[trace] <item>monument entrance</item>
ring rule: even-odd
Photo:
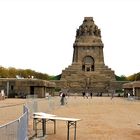
[[[109,91],[111,82],[112,82],[116,81],[114,71],[109,68],[105,65],[104,60],[104,55],[103,51],[104,45],[101,39],[101,32],[97,25],[94,22],[93,18],[91,17],[85,17],[83,23],[79,27],[76,32],[76,36],[75,41],[73,45],[73,57],[72,64],[70,65],[62,71],[61,79],[59,84],[61,88],[65,88],[69,90],[71,92],[81,92],[85,91],[94,92],[107,92]]]

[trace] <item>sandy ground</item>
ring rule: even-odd
[[[23,104],[27,101],[23,99],[6,99],[4,100],[0,100],[0,125],[2,125],[9,122],[14,120],[18,118],[23,112]]]
[[[126,99],[122,98],[113,98],[111,101],[110,97],[95,97],[87,99],[85,97],[85,99],[81,97],[70,97],[68,98],[68,102],[65,106],[60,106],[56,109],[50,112],[52,113],[59,116],[65,117],[69,117],[78,118],[82,120],[77,123],[77,140],[140,140],[140,125],[136,125],[140,122],[140,101],[130,101]],[[57,121],[57,125],[56,134],[53,134],[53,126],[51,122],[47,123],[47,133],[48,135],[46,139],[49,140],[66,140],[67,138],[67,126],[66,122],[62,121]],[[17,109],[13,109],[6,107],[6,110],[2,108],[0,108],[0,121],[1,125],[5,120],[6,122],[17,117],[21,112],[21,105],[18,105]],[[11,100],[7,99],[4,101],[0,101],[0,107],[7,104],[12,104],[12,103],[16,104],[22,103],[22,104],[26,101],[24,100]],[[73,130],[71,127],[70,134],[70,140],[73,140]],[[43,110],[46,106],[45,105],[41,106],[40,111]],[[7,115],[10,114],[10,113],[13,115]],[[2,115],[2,114],[6,114],[6,115]]]

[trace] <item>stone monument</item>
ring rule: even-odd
[[[71,92],[75,92],[80,93],[85,91],[86,92],[97,92],[95,93],[107,92],[110,88],[111,82],[115,82],[115,76],[114,71],[109,68],[105,65],[104,60],[104,55],[103,51],[104,45],[101,39],[101,31],[95,23],[92,17],[85,17],[83,22],[82,24],[76,32],[76,37],[75,41],[73,45],[73,57],[72,64],[63,70],[62,73],[60,81],[58,85],[63,89],[67,89]]]

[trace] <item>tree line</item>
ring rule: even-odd
[[[13,67],[6,68],[2,67],[0,67],[0,78],[35,78],[45,80],[49,80],[50,76],[48,74],[40,73],[42,72],[37,72],[33,70],[29,69],[17,69]]]
[[[116,75],[116,80],[119,81],[140,81],[140,72],[139,72],[137,73],[136,73],[126,77],[126,76],[123,75],[119,76]]]
[[[39,72],[33,71],[35,70],[27,69],[17,69],[13,67],[5,68],[1,66],[0,67],[0,78],[18,78],[16,77],[21,78],[35,78],[45,80],[60,80],[61,76],[61,74],[55,76],[51,76],[47,74]],[[132,75],[128,76],[127,77],[123,75],[119,76],[115,75],[117,76],[115,76],[117,81],[139,81],[140,79],[140,72],[136,73]]]

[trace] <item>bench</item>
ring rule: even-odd
[[[67,124],[67,140],[69,140],[70,128],[73,127],[74,129],[74,140],[76,140],[76,133],[77,121],[80,121],[80,119],[75,118],[59,117],[55,116],[57,115],[47,114],[46,113],[41,115],[37,115],[38,114],[34,113],[35,115],[33,115],[33,121],[34,119],[33,123],[34,121],[35,134],[37,137],[37,124],[38,122],[42,122],[42,126],[43,136],[47,135],[46,134],[46,123],[49,121],[53,121],[54,125],[54,134],[56,134],[56,121],[65,121]]]
[[[34,111],[33,116],[57,116],[55,115],[42,112],[35,112]]]
[[[56,116],[56,115],[44,113],[45,112],[36,112],[34,113],[33,114],[33,130],[35,130],[35,135],[37,138],[37,125],[38,123],[42,123],[42,128],[43,136],[47,135],[46,134],[46,119],[52,116]]]

